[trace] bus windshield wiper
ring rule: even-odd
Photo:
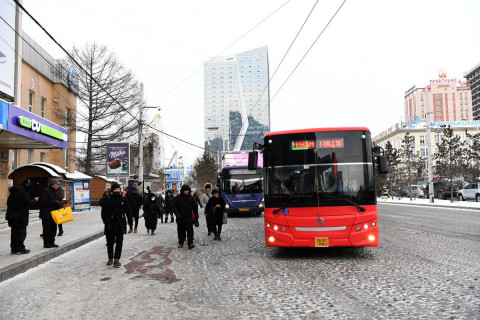
[[[347,198],[337,198],[335,199],[329,199],[332,200],[343,200],[353,205],[358,208],[361,212],[365,212],[366,210],[365,208],[359,205],[353,201]]]

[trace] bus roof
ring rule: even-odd
[[[370,132],[370,130],[366,127],[334,127],[330,128],[318,128],[300,129],[290,130],[280,131],[270,132],[265,135],[266,136],[270,136],[288,134],[303,133],[316,132],[320,132],[341,131],[366,131]]]

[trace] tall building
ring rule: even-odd
[[[212,58],[204,64],[204,108],[205,148],[213,151],[252,150],[253,142],[262,142],[264,136],[270,129],[270,107],[268,50],[266,46],[229,56]]]
[[[472,96],[470,87],[466,81],[447,78],[446,72],[440,72],[438,79],[430,80],[430,84],[425,88],[417,88],[414,86],[405,92],[404,105],[404,111],[405,121],[426,120],[426,107],[424,101],[425,93],[425,89],[428,88],[429,109],[431,114],[430,121],[468,121],[472,120]]]
[[[474,68],[469,71],[464,75],[470,85],[471,89],[472,103],[472,112],[473,120],[480,120],[480,64],[477,64]]]

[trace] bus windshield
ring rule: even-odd
[[[317,132],[286,134],[265,137],[265,148],[269,150],[265,152],[264,167],[266,178],[266,207],[289,207],[333,206],[352,205],[352,202],[359,205],[376,204],[374,188],[373,170],[370,133],[366,131],[334,131],[330,132]]]
[[[226,193],[239,194],[255,194],[263,192],[263,179],[262,174],[255,171],[249,171],[245,169],[233,169],[229,170],[224,170],[223,175],[223,180],[222,191]],[[235,171],[239,171],[238,173]]]

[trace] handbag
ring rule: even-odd
[[[223,224],[227,224],[227,220],[228,216],[227,212],[223,212]]]
[[[71,206],[67,206],[69,207],[59,209],[57,210],[51,211],[51,214],[54,221],[57,225],[60,224],[67,223],[65,222],[73,221],[73,217],[72,210]]]

